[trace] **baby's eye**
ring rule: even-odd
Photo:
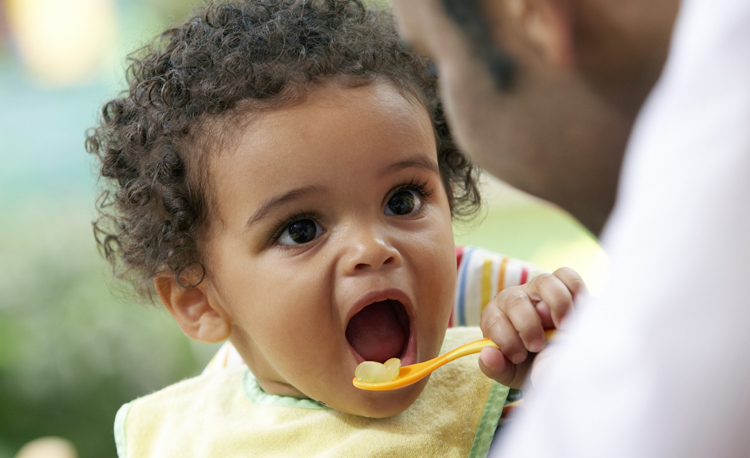
[[[421,208],[422,204],[422,199],[416,191],[407,189],[402,189],[394,194],[388,201],[386,205],[385,212],[388,215],[407,215],[413,213]]]
[[[303,244],[313,240],[323,233],[322,229],[316,222],[311,219],[301,219],[290,224],[282,233],[278,239],[278,243],[285,245]]]

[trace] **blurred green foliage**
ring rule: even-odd
[[[49,434],[65,437],[76,443],[81,457],[115,457],[111,431],[115,412],[123,403],[199,372],[216,348],[193,343],[182,334],[169,316],[158,308],[134,305],[115,299],[107,284],[108,268],[95,250],[89,222],[92,215],[90,199],[71,197],[30,201],[5,214],[0,223],[0,363],[0,456],[10,457],[8,450],[16,451],[26,441]],[[15,206],[5,203],[4,209]]]
[[[62,436],[74,442],[81,458],[106,458],[116,456],[112,432],[114,416],[121,404],[200,372],[217,347],[194,343],[185,337],[166,313],[156,307],[132,304],[112,293],[109,268],[97,252],[91,228],[95,195],[91,162],[83,148],[84,130],[92,125],[103,102],[123,88],[124,55],[140,46],[168,24],[182,18],[191,7],[191,1],[134,0],[118,3],[120,35],[111,70],[75,87],[47,88],[39,85],[24,69],[18,55],[0,51],[0,171],[0,458],[12,458],[25,442],[45,435]],[[0,50],[14,48],[0,42]]]

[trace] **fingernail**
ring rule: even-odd
[[[535,340],[529,344],[529,351],[536,353],[540,352],[545,346],[545,341],[543,340]]]
[[[522,362],[526,359],[526,356],[523,352],[515,354],[510,358],[514,364],[518,364]]]

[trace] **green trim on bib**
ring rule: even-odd
[[[293,407],[316,410],[325,410],[330,408],[311,399],[307,399],[268,394],[262,390],[252,372],[248,369],[244,374],[242,383],[244,393],[248,400],[256,406],[276,406]]]
[[[117,411],[114,424],[114,431],[116,450],[119,458],[127,458],[125,430],[125,424],[128,413],[132,405],[132,402],[125,404]]]
[[[510,389],[506,386],[497,383],[493,383],[489,396],[468,456],[470,458],[483,458],[487,456],[488,452],[496,431],[508,393]]]

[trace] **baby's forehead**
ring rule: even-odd
[[[315,188],[356,189],[358,183],[349,183],[345,178],[349,176],[376,183],[375,171],[386,170],[390,164],[413,161],[415,156],[432,162],[437,171],[437,148],[431,116],[425,107],[401,94],[392,84],[375,83],[354,87],[331,85],[318,87],[303,100],[293,105],[248,113],[246,118],[236,119],[225,137],[225,149],[217,154],[211,168],[211,181],[220,205],[235,205],[240,193],[247,202],[262,202],[269,193],[293,186]]]
[[[331,136],[351,128],[351,121],[372,118],[374,113],[383,114],[397,121],[407,130],[418,125],[412,120],[419,120],[419,127],[429,126],[433,130],[431,113],[419,97],[388,79],[382,78],[354,82],[347,78],[332,77],[283,92],[277,99],[268,100],[244,99],[231,111],[220,116],[205,119],[200,127],[200,135],[206,138],[205,144],[213,149],[212,157],[235,153],[242,149],[243,143],[247,146],[280,142],[310,140],[308,131],[326,129]],[[373,131],[387,134],[375,123],[366,126]],[[330,118],[336,119],[339,123],[329,122]]]
[[[269,146],[269,156],[280,156],[292,147],[300,156],[311,150],[315,151],[343,138],[351,142],[351,149],[361,148],[366,141],[384,141],[380,137],[384,135],[400,137],[406,143],[411,137],[433,131],[431,115],[425,107],[414,99],[406,96],[393,84],[387,81],[376,81],[370,84],[351,87],[334,82],[318,85],[294,103],[248,113],[234,124],[238,129],[234,137],[238,149],[247,148],[253,149],[263,145]]]

